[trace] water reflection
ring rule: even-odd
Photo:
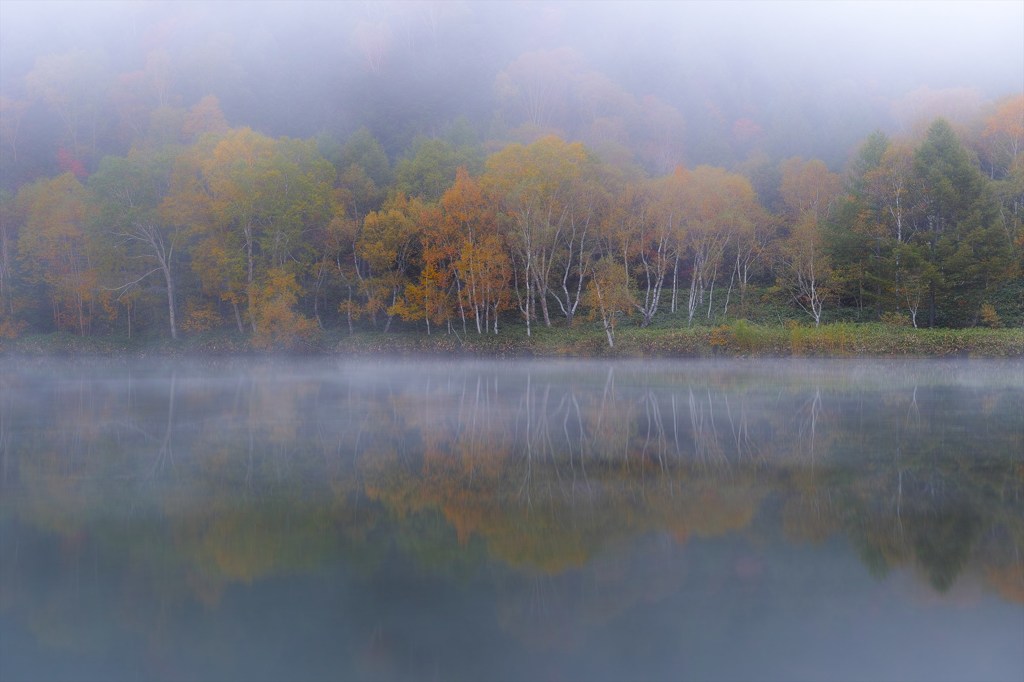
[[[897,621],[921,631],[922,640],[888,657],[921,657],[929,627],[942,628],[936,604],[958,608],[956,627],[986,635],[992,678],[1020,678],[1024,661],[1024,366],[998,363],[445,363],[355,362],[177,364],[6,362],[0,372],[0,605],[3,678],[264,678],[535,677],[770,678],[884,677],[896,668],[851,657],[852,670],[822,667],[845,657],[834,638],[818,644],[831,658],[794,664],[758,644],[778,628],[748,633],[751,610],[763,610],[796,639],[817,612],[802,601],[815,594],[846,614],[853,635]],[[954,650],[897,676],[924,679],[985,671],[948,661]],[[298,670],[267,663],[285,645],[307,651]],[[874,614],[843,600],[844,591],[881,600]],[[728,658],[738,646],[750,666]]]

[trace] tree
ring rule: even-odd
[[[418,283],[409,283],[405,285],[404,295],[387,309],[388,316],[397,315],[407,321],[425,320],[427,333],[431,335],[431,322],[436,325],[445,321],[450,321],[451,313],[446,277],[436,269],[434,263],[427,262],[421,271]]]
[[[20,130],[26,114],[29,108],[29,101],[12,99],[5,96],[0,96],[0,145],[9,151],[11,163],[16,163],[18,159],[18,144],[20,136]]]
[[[488,158],[486,172],[481,180],[486,192],[492,196],[508,222],[507,240],[515,256],[514,270],[520,309],[526,322],[528,335],[539,302],[545,325],[551,325],[547,299],[550,292],[552,275],[560,264],[571,273],[562,277],[566,288],[566,300],[557,297],[568,319],[575,308],[568,292],[568,280],[575,269],[575,277],[583,277],[579,263],[580,250],[585,249],[596,194],[588,189],[596,174],[595,161],[580,143],[570,144],[550,135],[526,147],[518,144],[510,145]]]
[[[127,146],[136,146],[145,138],[150,129],[150,120],[153,113],[159,111],[167,111],[171,109],[174,66],[170,56],[164,49],[153,49],[146,54],[145,68],[120,74],[115,79],[111,89],[110,98],[120,121],[120,131],[123,143]]]
[[[199,248],[218,258],[212,262],[196,259],[193,263],[203,266],[199,276],[208,281],[222,268],[235,276],[225,283],[227,290],[221,296],[233,302],[244,300],[246,304],[246,319],[255,332],[255,299],[260,236],[269,216],[265,215],[268,198],[260,192],[266,162],[273,156],[274,144],[272,139],[246,128],[232,131],[219,139],[209,154],[199,159],[205,192],[198,197],[206,202],[208,214],[214,222],[205,226],[206,244]]]
[[[14,335],[15,328],[22,325],[15,322],[15,297],[14,293],[16,254],[16,248],[19,224],[23,222],[19,217],[15,198],[4,191],[0,193],[0,337],[7,335]]]
[[[759,207],[754,190],[747,179],[718,168],[700,166],[686,176],[684,194],[685,218],[687,231],[686,248],[692,260],[691,271],[691,282],[688,300],[688,321],[692,322],[697,306],[703,304],[706,290],[708,297],[708,318],[712,310],[714,286],[726,247],[740,232],[749,229],[759,217]]]
[[[185,232],[183,227],[164,221],[159,209],[169,186],[173,158],[170,150],[160,154],[149,152],[133,151],[127,158],[106,157],[95,174],[90,178],[89,185],[96,200],[99,236],[106,257],[107,275],[113,278],[112,288],[122,296],[128,295],[143,284],[150,276],[159,273],[163,278],[166,295],[169,328],[172,339],[177,339],[175,255],[184,242]]]
[[[81,161],[87,153],[95,150],[106,81],[103,67],[98,54],[82,51],[45,55],[38,58],[33,68],[25,77],[26,87],[31,98],[42,102],[57,114],[63,126],[62,145],[73,159]]]
[[[611,205],[611,193],[617,183],[613,174],[588,152],[579,162],[575,169],[568,196],[566,223],[561,245],[554,255],[553,276],[559,280],[549,290],[566,319],[567,324],[571,325],[581,302],[582,293],[596,246],[595,233]]]
[[[355,251],[355,246],[359,231],[359,224],[347,216],[341,205],[336,205],[333,218],[326,224],[312,231],[313,249],[317,257],[311,268],[313,280],[313,303],[314,317],[323,329],[319,305],[320,299],[341,300],[337,308],[345,317],[349,333],[353,333],[353,320],[359,318],[361,307],[356,300],[360,289],[358,263]]]
[[[959,140],[948,122],[938,118],[930,127],[914,158],[914,179],[921,191],[920,214],[924,227],[917,237],[939,275],[931,280],[928,298],[928,324],[933,327],[939,319],[948,324],[970,324],[976,321],[983,297],[1012,272],[1003,264],[1010,258],[1011,244],[996,226],[997,207],[975,161]],[[953,303],[940,309],[940,292],[943,302]],[[978,267],[979,261],[987,261],[984,266]]]
[[[895,253],[897,259],[900,264],[900,276],[896,284],[896,293],[899,306],[904,306],[911,318],[912,326],[918,328],[918,315],[922,302],[927,300],[928,293],[938,279],[938,272],[934,265],[927,259],[927,253],[911,244],[901,244],[896,246]]]
[[[500,103],[508,118],[515,122],[523,122],[536,130],[552,131],[568,119],[571,86],[582,68],[581,56],[572,49],[563,47],[553,50],[540,50],[523,53],[497,76],[495,88]]]
[[[604,257],[595,264],[587,289],[586,303],[589,310],[590,319],[600,319],[610,348],[614,346],[614,338],[618,317],[623,315],[628,316],[632,308],[636,306],[635,298],[630,290],[628,278],[625,267],[610,257]]]
[[[851,165],[848,181],[848,193],[838,201],[829,228],[829,249],[834,258],[836,292],[840,299],[855,299],[859,311],[864,309],[865,299],[873,299],[876,317],[885,310],[900,309],[900,299],[894,292],[899,276],[895,246],[903,242],[910,232],[908,188],[912,151],[906,144],[892,143],[882,132],[874,132],[862,145]]]
[[[993,176],[999,178],[990,183],[998,209],[998,222],[1017,257],[1016,268],[1017,274],[1024,269],[1024,156],[1021,152],[1021,147],[1024,142],[1024,95],[1005,101],[989,120],[983,133],[983,139],[989,149],[989,156],[1000,161],[990,161],[994,169],[1001,161],[1001,172],[997,173],[993,169]]]
[[[464,168],[478,172],[482,162],[473,149],[468,147],[458,147],[451,143],[437,138],[418,140],[414,146],[413,155],[397,162],[395,170],[395,187],[408,196],[417,197],[429,202],[436,202],[451,187],[456,178],[458,168]]]
[[[194,141],[206,134],[222,135],[228,132],[229,127],[220,106],[218,98],[212,95],[206,95],[193,106],[184,117],[182,131],[186,137]]]
[[[85,228],[92,218],[92,205],[86,188],[70,172],[52,179],[38,181],[21,189],[15,199],[27,220],[18,238],[18,251],[28,281],[41,283],[47,290],[52,306],[53,320],[57,329],[75,328],[82,336],[88,332],[97,295],[96,273],[91,263]]]
[[[451,332],[451,321],[456,306],[460,308],[463,328],[465,332],[465,310],[461,293],[461,284],[456,267],[462,241],[457,225],[442,219],[440,209],[434,204],[416,204],[414,208],[414,220],[418,229],[421,252],[421,267],[417,283],[406,284],[404,300],[399,300],[389,310],[389,314],[398,314],[407,320],[425,319],[429,336],[432,322],[436,325],[447,321]]]
[[[360,276],[366,299],[366,310],[375,320],[378,313],[387,312],[385,331],[389,330],[393,314],[392,309],[410,281],[420,250],[418,235],[422,223],[418,221],[425,205],[417,199],[409,199],[399,192],[390,199],[381,210],[369,213],[364,222],[363,229],[356,243],[356,254],[366,269],[366,274]]]
[[[828,171],[823,162],[817,160],[805,161],[796,157],[782,163],[781,195],[788,210],[787,214],[792,223],[790,234],[780,247],[781,280],[796,304],[813,318],[816,326],[820,325],[824,303],[832,293],[829,280],[832,273],[831,259],[826,252],[823,236],[823,223],[829,216],[840,190],[840,177]]]
[[[830,296],[829,281],[832,270],[830,257],[825,252],[824,241],[820,227],[809,213],[805,213],[793,227],[789,236],[779,248],[782,281],[789,291],[792,299],[798,306],[813,318],[816,326],[820,325],[824,305]]]
[[[624,253],[625,265],[632,266],[633,278],[640,278],[643,298],[635,304],[641,315],[641,327],[648,326],[659,309],[662,289],[671,270],[674,297],[680,250],[685,234],[685,186],[687,175],[681,168],[673,174],[654,181],[631,185],[620,197],[622,228],[630,233]]]
[[[333,212],[333,167],[318,154],[313,143],[290,139],[274,140],[246,128],[233,130],[221,137],[202,137],[181,160],[173,176],[171,190],[164,205],[169,217],[178,224],[191,225],[196,237],[192,264],[206,291],[231,304],[240,332],[243,324],[239,304],[246,304],[245,320],[255,332],[255,296],[262,277],[271,268],[288,268],[297,274],[308,270],[314,259],[306,234],[329,223]]]
[[[823,162],[816,159],[808,161],[797,157],[781,162],[781,176],[780,194],[791,215],[809,214],[815,224],[820,224],[827,216],[841,189],[841,182],[839,176],[830,172]]]
[[[1005,177],[1010,174],[1015,162],[1024,150],[1024,94],[1006,98],[1001,101],[990,116],[986,120],[982,135],[990,165],[990,172],[993,179]]]
[[[295,310],[301,290],[293,274],[281,267],[276,267],[269,270],[254,297],[255,304],[253,345],[257,348],[266,349],[295,349],[309,342],[318,330],[315,321],[302,315]]]
[[[465,283],[463,291],[470,304],[478,334],[486,333],[490,330],[497,335],[499,315],[510,307],[511,301],[509,285],[511,267],[499,236],[491,233],[476,241],[465,240],[456,266]]]
[[[481,186],[465,168],[458,168],[455,183],[443,195],[440,202],[442,220],[460,239],[457,260],[454,265],[459,285],[460,308],[475,322],[478,335],[493,329],[497,334],[498,315],[509,306],[509,264],[505,249],[497,230],[497,218],[494,204],[485,194]]]
[[[733,242],[733,252],[735,257],[733,275],[738,282],[740,293],[740,304],[741,314],[746,314],[746,296],[749,284],[758,266],[763,260],[777,226],[774,218],[763,209],[758,202],[750,210],[749,220],[741,221],[736,225]],[[728,295],[724,311],[728,311]]]
[[[393,177],[392,170],[387,155],[380,143],[366,127],[362,127],[350,136],[342,148],[339,157],[336,162],[336,166],[343,172],[353,166],[361,168],[377,187],[384,188],[391,184]]]

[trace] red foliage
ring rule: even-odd
[[[59,167],[62,173],[71,172],[77,179],[83,179],[88,175],[82,160],[75,155],[72,151],[62,146],[57,150],[57,159]]]

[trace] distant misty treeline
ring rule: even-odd
[[[397,319],[429,332],[499,333],[506,322],[532,326],[586,318],[605,331],[609,343],[625,317],[646,326],[667,313],[688,324],[745,316],[765,301],[788,307],[815,324],[843,315],[926,326],[1023,323],[1024,95],[988,101],[969,89],[917,90],[891,99],[867,98],[863,109],[838,118],[823,110],[820,122],[778,111],[781,99],[742,94],[683,64],[663,75],[675,84],[676,98],[637,94],[644,79],[614,79],[572,47],[526,49],[509,36],[529,33],[524,25],[496,31],[504,11],[453,16],[448,5],[410,5],[408,17],[363,17],[293,39],[307,48],[291,58],[270,29],[212,31],[209,6],[133,7],[131,27],[105,43],[6,61],[0,106],[0,335],[59,330],[80,334],[177,335],[231,326],[265,347],[300,344],[326,329],[391,329]],[[902,133],[869,132],[892,123],[895,111]],[[479,18],[480,33],[452,32]]]

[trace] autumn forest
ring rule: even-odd
[[[184,4],[134,6],[115,19],[131,25],[119,43],[85,48],[68,37],[56,48],[16,59],[5,53],[0,103],[0,338],[61,331],[76,335],[174,339],[205,333],[239,333],[256,348],[305,348],[324,334],[421,329],[422,334],[499,335],[508,327],[588,325],[612,346],[621,325],[708,324],[763,315],[764,306],[810,326],[836,321],[882,322],[913,327],[1019,326],[1024,323],[1024,92],[1008,87],[890,87],[814,100],[825,81],[808,77],[787,108],[764,98],[756,72],[740,84],[729,62],[687,62],[671,82],[657,87],[605,64],[582,48],[543,40],[470,46],[480,58],[466,61],[454,38],[470,22],[498,22],[514,9],[451,5],[345,9],[307,39],[331,55],[308,72],[275,57],[288,50],[292,24],[225,24],[221,11]],[[556,20],[534,8],[517,8],[533,17],[507,29],[513,38]],[[816,103],[796,112],[799,95]]]

